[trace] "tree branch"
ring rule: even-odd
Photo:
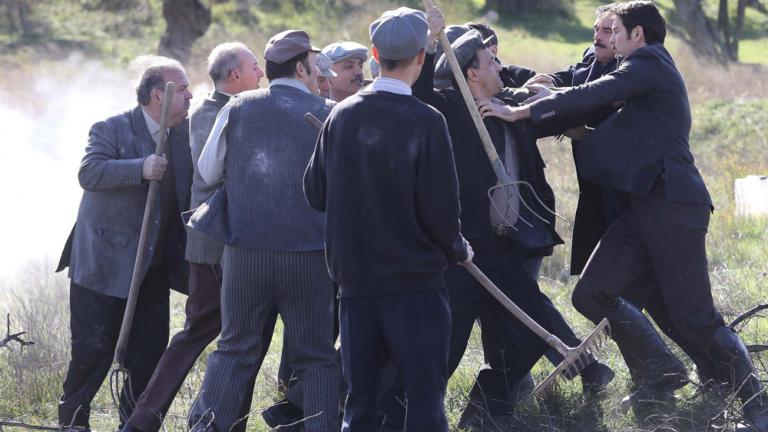
[[[31,341],[26,341],[21,338],[22,335],[26,334],[26,332],[22,332],[11,334],[10,313],[8,313],[6,317],[7,323],[7,330],[6,335],[0,342],[0,348],[4,347],[11,348],[7,345],[11,342],[15,342],[19,343],[22,347],[32,345],[35,343]]]
[[[55,431],[59,431],[60,429],[59,427],[55,427],[34,425],[27,424],[22,422],[8,421],[0,420],[0,429],[5,426],[30,430]],[[79,429],[84,430],[84,427]]]

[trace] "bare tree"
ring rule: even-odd
[[[23,36],[27,35],[33,32],[32,23],[30,19],[32,11],[30,4],[27,0],[0,0],[0,5],[4,6],[7,20],[9,24],[9,34],[19,34]]]
[[[159,48],[159,53],[176,59],[184,63],[189,59],[192,45],[199,38],[205,34],[212,21],[211,8],[210,4],[205,4],[200,0],[163,0],[163,15],[166,22],[166,29],[160,41]]]
[[[685,33],[683,37],[699,54],[723,62],[738,61],[739,42],[742,36],[745,22],[745,12],[747,6],[752,6],[759,10],[762,5],[755,0],[737,0],[735,20],[731,21],[730,12],[731,3],[727,0],[719,0],[718,14],[717,21],[705,15],[701,0],[674,0],[675,8],[684,25]]]

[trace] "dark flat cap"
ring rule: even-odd
[[[371,24],[370,29],[371,40],[378,53],[380,58],[391,60],[403,60],[415,57],[420,51],[426,47],[428,28],[428,24],[424,12],[409,8],[403,7],[387,11]]]
[[[265,59],[279,64],[285,63],[292,58],[306,52],[320,52],[321,50],[311,45],[309,36],[304,30],[286,30],[275,35],[270,38],[266,46],[264,54]]]
[[[368,57],[368,48],[358,43],[351,41],[339,41],[328,45],[323,48],[322,53],[326,55],[330,59],[333,64],[351,58],[359,59],[364,62]]]
[[[444,31],[450,43],[452,43],[461,36],[471,30],[471,28],[467,26],[463,25],[451,25],[446,27]],[[442,44],[438,42],[435,51],[435,59],[439,59],[443,53]]]
[[[476,55],[477,51],[487,46],[489,39],[483,40],[479,31],[473,29],[463,34],[454,41],[451,46],[461,68],[463,69],[472,59]],[[450,79],[452,74],[447,57],[444,53],[440,57],[435,67],[435,79]]]

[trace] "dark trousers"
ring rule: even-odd
[[[342,432],[366,432],[378,430],[377,418],[384,365],[387,359],[391,358],[401,373],[408,405],[405,423],[407,432],[447,432],[448,428],[444,407],[444,400],[448,377],[448,349],[450,329],[450,311],[446,289],[440,277],[436,277],[435,286],[425,287],[424,291],[408,292],[372,297],[342,298],[340,302],[340,319],[342,368],[348,391]]]
[[[512,386],[527,374],[547,349],[547,344],[521,323],[483,288],[465,269],[458,265],[452,265],[445,273],[450,295],[452,319],[451,347],[449,359],[449,368],[451,375],[458,365],[465,351],[475,320],[479,318],[481,329],[481,336],[486,362],[491,366],[491,372],[485,372],[484,382],[493,384],[483,389],[490,414],[503,414],[514,409],[506,404],[506,397]],[[514,302],[536,321],[551,332],[553,328],[547,312],[546,298],[540,291],[536,282],[526,270],[521,252],[502,237],[494,244],[472,243],[475,251],[474,263]]]
[[[101,294],[73,283],[70,288],[70,299],[71,359],[63,386],[63,393],[58,404],[58,421],[61,426],[79,426],[89,428],[90,404],[110,370],[127,300]],[[151,266],[141,285],[134,318],[126,352],[125,366],[130,372],[130,382],[134,397],[143,392],[168,342],[169,328],[169,285],[165,265]],[[127,398],[126,386],[124,382],[120,398],[120,411],[130,417],[132,405]]]
[[[617,299],[626,295],[644,297],[638,292],[636,282],[653,274],[658,285],[658,296],[645,296],[646,306],[658,309],[665,305],[666,312],[658,315],[668,317],[669,322],[663,325],[674,330],[678,337],[691,343],[693,347],[706,352],[715,330],[725,323],[713,304],[706,255],[705,240],[710,214],[709,205],[664,201],[664,181],[660,179],[647,196],[631,196],[627,209],[607,231],[596,248],[575,288],[572,301],[577,310],[595,323],[605,317],[611,320],[614,315]]]
[[[220,333],[221,325],[220,293],[221,287],[221,268],[217,265],[190,263],[189,292],[185,308],[186,318],[184,328],[174,336],[159,362],[146,388],[139,398],[128,423],[142,432],[155,432],[160,428],[162,421],[186,377],[200,354]],[[240,417],[244,416],[250,411],[251,397],[244,401]],[[242,421],[233,430],[245,430],[246,421]],[[252,395],[252,389],[247,395]]]

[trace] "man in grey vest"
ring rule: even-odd
[[[317,49],[312,46],[306,31],[289,30],[271,37],[265,50],[266,74],[270,81],[270,87],[231,100],[220,112],[197,165],[203,180],[211,185],[223,182],[223,186],[191,217],[190,226],[224,243],[222,301],[222,332],[217,349],[209,358],[202,389],[190,412],[190,426],[195,430],[229,431],[239,420],[238,411],[251,390],[250,381],[258,373],[273,330],[275,312],[280,313],[291,350],[289,360],[303,388],[303,407],[306,431],[338,431],[338,416],[340,371],[333,338],[333,290],[324,259],[324,215],[309,207],[302,194],[302,174],[313,149],[317,131],[302,118],[308,111],[323,121],[334,103],[317,96]]]
[[[159,362],[145,391],[141,394],[131,417],[123,428],[123,432],[139,431],[144,432],[154,432],[158,430],[175,396],[202,350],[215,339],[221,329],[220,298],[221,270],[220,263],[223,247],[221,243],[193,230],[187,230],[186,259],[189,263],[189,294],[186,305],[186,321],[183,329],[175,335]],[[190,208],[194,209],[204,203],[222,184],[207,185],[201,177],[196,163],[218,113],[231,97],[244,91],[258,88],[260,79],[264,76],[253,53],[242,43],[233,42],[217,45],[208,57],[208,72],[214,84],[214,92],[194,109],[190,117],[190,144],[194,167]],[[241,414],[249,413],[251,398],[246,398]],[[245,430],[245,422],[241,422],[236,430]]]
[[[91,128],[87,147],[78,172],[79,181],[84,190],[76,223],[61,258],[58,271],[68,266],[71,283],[70,296],[71,358],[58,407],[58,421],[63,430],[72,427],[89,428],[90,404],[109,371],[118,337],[131,281],[150,181],[161,181],[154,212],[150,215],[146,259],[139,276],[141,283],[124,365],[131,373],[131,387],[134,395],[142,392],[167,344],[169,329],[169,287],[185,293],[188,275],[184,259],[185,234],[179,211],[188,208],[192,170],[186,119],[191,97],[184,68],[175,60],[157,56],[141,56],[135,63],[142,71],[136,90],[138,105],[130,110],[94,124]],[[165,156],[154,156],[155,148],[162,135],[160,116],[166,81],[176,82],[168,119],[168,148]],[[130,415],[132,406],[124,390],[119,401],[121,412]]]

